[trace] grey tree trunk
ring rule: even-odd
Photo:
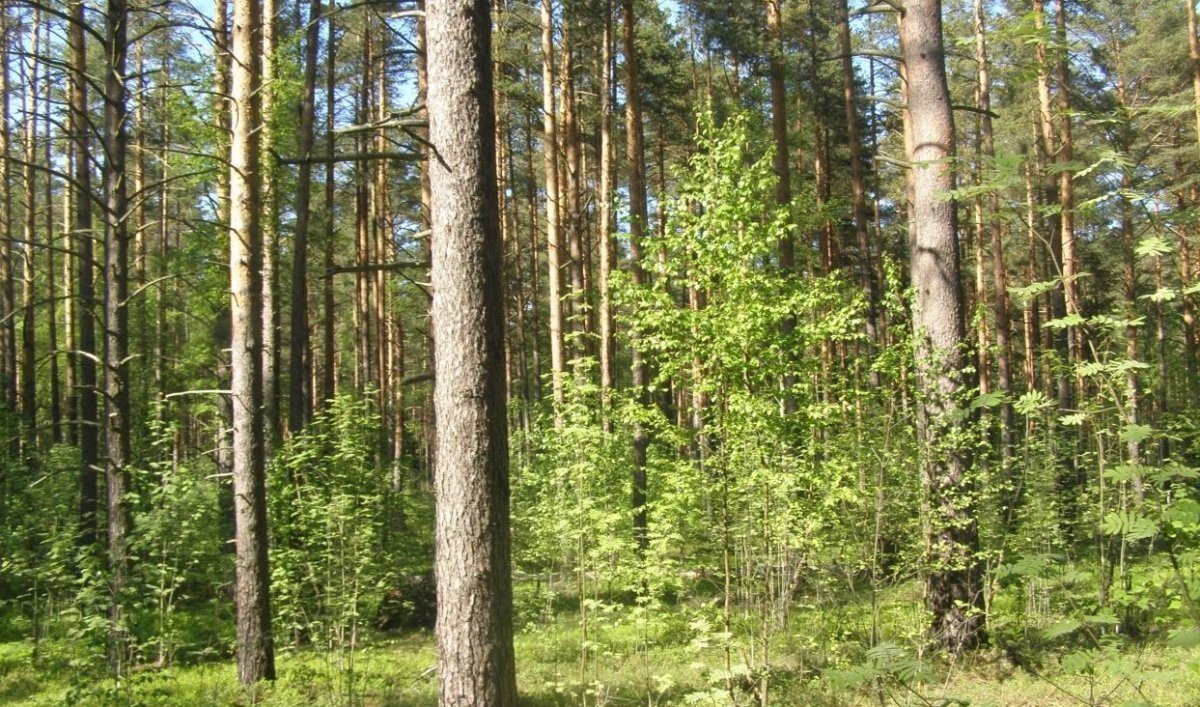
[[[262,278],[263,236],[260,222],[262,174],[260,170],[262,14],[260,0],[235,0],[232,37],[231,90],[233,132],[230,153],[230,248],[232,343],[231,349],[233,440],[233,474],[236,552],[235,593],[238,677],[242,685],[275,678],[270,609],[264,457],[264,433],[261,330],[262,324]]]
[[[22,285],[21,350],[19,372],[19,396],[20,404],[22,457],[27,464],[36,465],[38,452],[36,381],[37,359],[36,355],[35,258],[34,248],[36,236],[37,198],[37,176],[35,172],[37,128],[36,113],[37,109],[36,86],[39,80],[39,63],[36,58],[40,51],[41,10],[35,10],[30,33],[33,57],[22,59],[20,77],[25,81],[23,105],[22,173],[23,195],[22,237],[23,241],[20,258],[22,265]]]
[[[260,143],[266,163],[261,165],[262,183],[262,217],[263,249],[261,273],[262,307],[262,353],[260,365],[262,370],[264,430],[264,456],[270,459],[276,446],[280,432],[280,403],[281,393],[278,375],[278,338],[279,314],[276,294],[278,289],[279,214],[273,166],[270,157],[274,150],[274,132],[271,125],[271,118],[274,107],[274,54],[276,47],[276,26],[277,0],[262,0],[261,99],[262,125]]]
[[[843,89],[843,106],[845,114],[851,171],[852,205],[858,275],[861,289],[867,301],[865,331],[871,351],[875,350],[880,344],[878,305],[879,299],[879,289],[875,277],[868,223],[865,168],[855,92],[848,4],[847,0],[840,0],[838,27],[842,69]],[[880,381],[878,372],[872,369],[869,374],[872,386],[878,386]]]
[[[642,264],[648,212],[646,188],[644,134],[640,88],[640,72],[636,38],[635,10],[633,0],[622,0],[622,27],[625,58],[626,124],[626,158],[629,172],[630,226],[630,264],[635,285],[641,287],[648,283],[648,275]],[[647,487],[647,451],[651,440],[644,424],[635,424],[633,438],[634,466],[632,482],[633,531],[640,553],[648,546]],[[631,383],[638,391],[639,403],[644,406],[650,403],[648,365],[642,352],[633,346],[631,353]]]
[[[912,172],[912,214],[910,225],[911,277],[915,291],[914,322],[917,375],[922,394],[918,411],[923,481],[929,507],[927,538],[930,565],[927,578],[927,605],[933,616],[933,638],[954,654],[973,647],[981,638],[983,619],[977,551],[978,537],[973,505],[972,460],[967,436],[969,420],[962,400],[974,384],[966,370],[971,359],[965,350],[964,297],[961,285],[956,205],[945,197],[956,186],[952,162],[955,154],[954,125],[946,77],[940,0],[909,0],[901,24],[902,55],[906,70],[910,135],[907,141]]]
[[[68,39],[70,50],[70,130],[74,144],[73,172],[74,176],[73,229],[78,262],[76,322],[79,346],[78,435],[80,450],[80,521],[79,544],[85,547],[95,544],[98,497],[98,471],[100,467],[98,394],[97,387],[94,270],[91,188],[90,122],[88,116],[86,43],[83,27],[84,17],[83,0],[73,0],[70,7],[73,20],[68,23]]]
[[[325,152],[329,160],[326,164],[323,188],[323,200],[325,213],[323,261],[326,272],[332,269],[336,234],[334,221],[335,181],[335,166],[333,159],[335,148],[334,126],[336,75],[335,69],[336,49],[335,42],[336,28],[334,18],[330,17],[328,23],[327,36],[325,97],[326,109],[325,131],[326,135]],[[323,320],[322,345],[324,367],[322,371],[321,386],[317,399],[323,403],[336,395],[335,306],[333,278],[325,278],[322,293]]]
[[[431,159],[433,324],[438,336],[435,350],[436,508],[435,550],[438,600],[436,625],[441,705],[507,707],[516,701],[512,624],[507,428],[505,404],[503,305],[500,279],[502,264],[495,156],[495,117],[492,103],[491,26],[488,0],[429,0],[426,17],[430,140],[438,159]]]
[[[128,307],[128,274],[129,242],[125,172],[128,115],[126,77],[128,8],[124,0],[108,0],[106,11],[106,57],[104,135],[106,157],[104,175],[105,212],[104,217],[105,277],[104,325],[105,329],[105,387],[106,409],[104,423],[106,458],[105,470],[107,503],[108,555],[110,579],[110,660],[119,674],[124,662],[122,595],[127,578],[129,561],[126,544],[129,527],[129,516],[125,497],[129,489],[127,465],[131,454],[129,418]]]
[[[300,112],[299,153],[304,161],[299,164],[296,191],[296,222],[292,256],[292,271],[289,358],[289,430],[294,433],[304,428],[312,414],[310,380],[307,263],[311,208],[312,165],[306,161],[312,156],[315,140],[315,102],[321,10],[320,0],[313,0],[309,5],[309,21],[306,33],[305,60]]]
[[[0,375],[0,384],[3,388],[3,400],[10,413],[17,414],[17,355],[15,318],[15,275],[12,262],[13,243],[11,170],[7,157],[11,149],[10,130],[0,130],[0,226],[3,230],[3,238],[0,243],[0,316],[4,318],[0,325],[2,368]],[[5,126],[9,125],[10,109],[8,72],[4,71],[0,73],[0,116]],[[7,67],[12,57],[9,50],[11,28],[8,21],[8,12],[1,12],[0,17],[3,32],[0,38],[0,56],[3,60],[3,66]],[[12,456],[19,454],[19,439],[13,438],[9,451]]]

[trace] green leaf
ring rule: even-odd
[[[1200,628],[1194,627],[1183,627],[1174,632],[1168,640],[1167,645],[1171,647],[1189,649],[1200,645]]]
[[[1043,326],[1047,328],[1056,329],[1062,329],[1082,325],[1087,322],[1082,315],[1078,313],[1071,313],[1065,317],[1049,320]]]
[[[1074,619],[1065,619],[1043,630],[1043,635],[1046,639],[1051,640],[1070,634],[1077,630],[1083,624],[1079,621]]]
[[[1106,625],[1116,625],[1120,623],[1118,619],[1110,609],[1102,609],[1101,612],[1083,617],[1087,623]]]
[[[1060,423],[1066,426],[1081,426],[1087,419],[1087,414],[1083,412],[1060,416]]]
[[[1120,440],[1124,442],[1140,442],[1144,441],[1152,436],[1154,432],[1153,428],[1149,426],[1133,423],[1131,423],[1124,426],[1120,433]]]
[[[999,391],[994,391],[977,396],[970,404],[970,410],[982,409],[990,409],[996,407],[1003,402],[1004,396],[1003,392]]]
[[[1141,241],[1135,249],[1135,253],[1140,257],[1165,255],[1171,253],[1173,249],[1169,242],[1165,239],[1159,236],[1149,236]]]

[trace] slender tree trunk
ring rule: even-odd
[[[391,449],[390,436],[394,430],[387,424],[391,418],[392,373],[388,281],[387,272],[381,269],[373,274],[375,330],[377,334],[376,345],[379,414],[386,424],[382,425],[380,442],[382,458],[387,459]],[[391,260],[391,229],[389,211],[387,160],[376,160],[372,165],[372,180],[371,187],[373,252],[376,263]],[[390,115],[388,99],[389,94],[387,57],[389,52],[388,33],[380,33],[379,68],[375,73],[375,120],[380,123]],[[374,149],[381,152],[387,150],[388,144],[384,131],[380,130],[374,134]]]
[[[306,426],[311,416],[311,393],[308,389],[310,379],[309,342],[307,262],[309,234],[312,210],[311,203],[312,165],[306,161],[313,153],[315,138],[315,118],[316,86],[322,6],[320,0],[311,0],[306,34],[304,76],[300,102],[299,155],[305,159],[298,167],[296,194],[296,221],[292,257],[291,303],[289,353],[289,430],[295,434]],[[331,391],[322,391],[324,399]],[[327,369],[332,367],[327,360]],[[331,213],[326,217],[332,219]]]
[[[563,3],[562,44],[560,54],[562,102],[562,121],[561,140],[563,147],[563,180],[560,190],[564,208],[565,234],[570,269],[569,313],[570,321],[567,325],[574,337],[574,351],[577,356],[587,349],[586,340],[579,337],[587,330],[585,272],[584,231],[582,204],[582,157],[575,85],[575,66],[571,32],[574,19],[568,10],[568,5]]]
[[[865,325],[868,342],[871,352],[878,348],[880,342],[878,320],[878,289],[875,279],[868,225],[865,166],[859,125],[854,82],[849,23],[848,0],[839,0],[839,41],[842,58],[843,100],[847,130],[851,175],[852,207],[860,287],[867,301],[867,308]],[[876,387],[880,384],[878,372],[873,369],[869,373],[871,385]]]
[[[1183,311],[1185,335],[1185,368],[1188,372],[1187,385],[1189,406],[1193,409],[1200,407],[1200,380],[1197,349],[1196,300],[1194,296],[1185,296],[1183,303]],[[1200,153],[1200,37],[1197,33],[1197,21],[1194,0],[1184,0],[1186,7],[1190,68],[1192,76],[1193,98],[1195,110],[1196,148]],[[1192,282],[1191,259],[1190,246],[1184,238],[1181,247],[1181,275],[1184,287]]]
[[[263,242],[261,284],[262,292],[262,356],[261,361],[263,393],[264,457],[270,459],[276,446],[280,431],[280,386],[278,378],[278,343],[279,313],[276,298],[278,287],[279,218],[272,153],[275,147],[272,120],[274,108],[274,56],[276,49],[276,28],[277,0],[262,0],[261,101],[262,122],[261,134],[262,224]],[[299,300],[306,309],[306,300]]]
[[[539,332],[541,319],[539,305],[541,289],[538,275],[539,269],[538,253],[539,231],[539,224],[537,202],[537,188],[535,172],[533,143],[534,121],[528,113],[526,117],[525,146],[527,181],[526,202],[529,221],[530,280],[531,292],[531,331],[533,362],[533,377],[535,397],[540,400],[543,394],[541,339]]]
[[[128,121],[126,75],[128,9],[125,0],[108,0],[106,10],[106,55],[104,137],[106,159],[104,174],[105,211],[105,387],[106,411],[104,423],[106,455],[106,479],[110,589],[110,660],[119,675],[123,670],[125,658],[123,599],[129,568],[129,559],[126,546],[130,525],[126,496],[129,490],[128,465],[131,455],[128,342],[128,276],[129,244],[126,184],[126,128]]]
[[[230,257],[232,330],[233,474],[237,564],[235,593],[238,677],[242,685],[275,678],[270,608],[265,478],[262,360],[262,250],[261,96],[262,14],[260,0],[235,0],[232,37],[231,94],[233,110],[233,132],[230,153]]]
[[[75,205],[71,175],[62,180],[62,267],[60,276],[64,295],[62,323],[63,327],[63,350],[66,357],[63,384],[65,389],[66,443],[73,446],[79,446],[78,425],[79,416],[77,391],[78,343],[75,330],[76,316],[75,266],[76,250],[73,243]],[[61,131],[64,150],[65,173],[74,175],[75,147],[71,130],[71,88],[69,75],[72,58],[70,54],[69,27],[67,33],[67,53],[65,57],[68,85],[64,95],[67,113],[65,124]],[[67,11],[70,17],[71,8],[68,4]]]
[[[915,288],[914,321],[918,380],[923,393],[919,406],[918,426],[922,445],[923,480],[930,508],[927,530],[931,565],[927,578],[928,604],[933,617],[933,635],[940,645],[957,654],[976,645],[981,637],[983,621],[978,560],[978,534],[973,510],[970,448],[961,438],[968,421],[961,399],[973,385],[965,371],[967,358],[955,204],[944,196],[954,190],[954,126],[946,77],[940,1],[936,0],[909,0],[901,23],[902,55],[906,70],[906,103],[910,114],[909,163],[913,165],[913,218],[910,224],[911,278]]]
[[[551,378],[556,427],[561,427],[563,423],[561,413],[564,403],[563,378],[565,370],[564,320],[562,270],[562,239],[559,222],[560,201],[558,165],[558,148],[554,69],[553,16],[551,0],[541,0],[541,39],[543,94],[543,151],[545,167],[546,213],[546,231],[548,262],[549,329],[551,361]]]
[[[34,243],[36,238],[37,188],[36,170],[37,110],[36,87],[38,83],[40,62],[35,59],[40,52],[41,12],[39,8],[34,11],[33,24],[30,33],[31,56],[22,61],[29,68],[22,72],[25,82],[22,123],[23,127],[23,244],[21,255],[23,269],[22,286],[22,299],[20,379],[20,408],[22,424],[22,458],[30,465],[36,464],[38,447],[36,384],[36,319],[35,260]]]
[[[155,316],[154,359],[154,376],[157,394],[164,402],[167,391],[167,372],[168,364],[166,358],[168,330],[167,323],[167,305],[168,285],[166,280],[168,269],[167,260],[169,251],[170,223],[170,164],[171,138],[170,123],[165,121],[161,128],[161,141],[158,155],[161,168],[162,184],[160,188],[158,243],[158,261],[157,274],[159,281],[156,286],[157,298]],[[160,87],[162,115],[168,115],[170,95],[170,67],[165,67]],[[165,413],[165,406],[159,406],[160,414]]]
[[[96,364],[98,356],[95,327],[94,254],[93,244],[95,236],[92,223],[90,134],[92,125],[88,115],[86,42],[83,28],[84,18],[83,0],[72,0],[70,7],[72,19],[68,24],[68,40],[70,51],[70,127],[75,153],[73,168],[74,209],[72,226],[78,263],[77,276],[78,303],[76,308],[79,354],[79,425],[80,469],[79,546],[92,547],[97,540],[98,472],[100,465],[99,434],[99,411]]]
[[[1074,209],[1073,170],[1070,166],[1073,159],[1073,153],[1071,89],[1066,21],[1066,9],[1065,0],[1058,0],[1056,15],[1056,40],[1059,57],[1056,63],[1056,77],[1058,84],[1058,106],[1060,114],[1060,146],[1058,158],[1060,169],[1058,174],[1061,211],[1062,271],[1066,312],[1068,316],[1081,314],[1074,220]],[[1073,325],[1068,328],[1068,350],[1070,362],[1074,365],[1082,360],[1082,329]],[[1082,387],[1082,379],[1077,377],[1077,389]],[[1082,395],[1082,389],[1076,391],[1076,395]]]
[[[633,0],[621,0],[623,41],[625,58],[626,128],[626,156],[629,173],[630,223],[630,262],[635,286],[642,287],[649,283],[648,275],[643,266],[646,229],[648,218],[645,167],[645,161],[639,57],[636,42],[636,20]],[[634,428],[633,438],[634,466],[632,486],[633,529],[639,552],[644,552],[648,545],[647,522],[647,453],[650,441],[649,431],[639,422]],[[632,347],[632,386],[637,389],[639,405],[646,406],[650,404],[648,363],[642,351]]]
[[[500,280],[502,251],[499,238],[492,91],[489,0],[430,0],[427,5],[430,140],[440,158],[430,162],[433,224],[433,321],[437,332],[435,412],[438,421],[435,484],[437,502],[435,550],[438,597],[439,704],[449,707],[469,706],[508,707],[517,701],[512,638],[512,601],[509,535],[507,423],[504,408],[503,324]]]
[[[332,158],[335,153],[335,142],[334,131],[336,74],[335,70],[336,44],[336,28],[334,18],[328,20],[326,60],[325,68],[326,74],[325,99],[326,110],[325,123],[325,152],[328,159],[324,179],[324,240],[323,263],[326,273],[334,266],[335,228],[335,166]],[[322,292],[323,312],[322,348],[324,365],[319,400],[323,403],[330,400],[336,395],[335,306],[333,278],[325,278]],[[297,306],[293,299],[293,307]]]
[[[767,25],[770,42],[768,49],[768,62],[772,131],[774,145],[773,168],[775,175],[775,198],[778,205],[788,207],[791,202],[791,178],[787,107],[787,95],[783,63],[784,49],[782,39],[782,0],[766,0]],[[793,237],[788,233],[777,245],[780,269],[786,273],[792,273],[795,269],[795,247]],[[781,384],[783,389],[782,410],[785,415],[794,414],[797,408],[795,396],[791,393],[796,378],[789,374],[782,377]],[[786,316],[780,324],[784,338],[790,338],[796,326],[795,316]]]
[[[58,334],[58,302],[60,298],[56,281],[54,208],[53,203],[53,177],[48,173],[43,181],[45,206],[46,270],[47,311],[46,316],[49,357],[47,363],[49,370],[49,391],[51,435],[52,442],[59,445],[63,440],[63,436],[59,358],[61,350]],[[43,103],[42,119],[44,128],[43,152],[42,159],[47,168],[53,168],[52,152],[53,134],[51,88],[47,86]],[[51,27],[48,21],[45,26],[46,46],[51,46]],[[61,299],[66,301],[65,292]],[[64,195],[67,188],[64,183]],[[64,225],[66,215],[64,211]]]
[[[1013,391],[1011,364],[1011,328],[1007,287],[1007,279],[1003,245],[1003,226],[1000,214],[999,195],[994,188],[986,196],[986,230],[990,237],[992,257],[993,310],[996,334],[997,390],[1004,395],[1000,408],[1000,447],[1002,472],[1008,474],[1013,449],[1014,411],[1012,403]],[[995,161],[994,133],[991,114],[991,86],[990,67],[986,42],[986,13],[983,0],[974,0],[974,15],[978,92],[977,106],[980,110],[981,152],[985,167]],[[1016,498],[1015,489],[1010,501]],[[1005,480],[1011,487],[1011,480]]]
[[[600,54],[599,160],[599,192],[597,196],[599,243],[599,269],[598,278],[599,300],[599,354],[601,386],[607,407],[610,393],[616,385],[616,370],[615,321],[611,289],[611,277],[616,261],[615,243],[613,236],[613,155],[612,125],[613,61],[612,53],[613,37],[612,0],[604,0],[604,20]]]
[[[1040,141],[1039,145],[1042,165],[1047,166],[1059,162],[1059,155],[1056,145],[1049,74],[1050,66],[1045,42],[1039,41],[1035,46],[1038,75]],[[1050,236],[1050,254],[1054,277],[1064,277],[1062,212],[1058,178],[1051,171],[1043,170],[1043,204],[1049,208],[1044,227]],[[1067,315],[1065,281],[1058,283],[1050,295],[1050,319],[1061,319]],[[1057,385],[1057,395],[1060,409],[1067,410],[1074,408],[1073,390],[1068,376],[1060,372],[1056,377]],[[1065,331],[1058,329],[1055,334],[1055,346],[1064,360],[1069,359],[1069,345]],[[1042,31],[1046,27],[1044,0],[1033,0],[1033,10],[1037,27]]]
[[[373,340],[371,302],[371,279],[364,268],[354,273],[355,307],[354,311],[355,355],[355,386],[362,391],[373,382]],[[371,260],[369,252],[370,208],[370,193],[369,164],[363,160],[355,163],[355,262],[360,268],[367,265]],[[358,86],[356,120],[360,124],[364,124],[369,120],[370,89],[373,72],[372,33],[368,15],[361,30],[362,64],[362,75]],[[368,143],[364,133],[359,133],[356,139],[357,149],[360,155],[368,153]]]
[[[1132,177],[1127,168],[1121,175],[1122,193],[1119,210],[1123,250],[1123,286],[1125,317],[1132,320],[1137,317],[1137,277],[1133,212],[1133,206],[1127,195],[1133,187]],[[1139,425],[1142,393],[1141,383],[1136,370],[1131,368],[1126,375],[1126,424]],[[1130,361],[1138,361],[1138,327],[1126,326],[1125,331],[1125,358]],[[1128,463],[1135,466],[1142,463],[1142,452],[1140,442],[1137,438],[1131,438],[1126,443]],[[1134,490],[1139,503],[1143,492],[1140,474],[1134,473]],[[1120,88],[1117,93],[1124,94]]]
[[[3,389],[3,400],[8,410],[14,414],[18,413],[17,353],[15,317],[16,297],[15,288],[16,276],[13,265],[14,237],[12,209],[12,175],[8,158],[11,150],[10,129],[0,130],[0,226],[3,230],[3,237],[0,241],[0,317],[4,317],[0,324],[0,354],[3,363],[0,373],[0,385]],[[8,67],[11,59],[10,48],[12,32],[9,23],[7,6],[0,13],[2,34],[0,50],[3,66]],[[0,71],[0,116],[5,126],[10,126],[9,71]],[[14,456],[19,456],[19,438],[13,438],[9,451]]]

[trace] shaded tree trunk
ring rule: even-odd
[[[986,196],[986,232],[990,234],[993,294],[992,305],[995,323],[996,337],[997,388],[1004,396],[1000,406],[1000,445],[1002,472],[1008,473],[1012,455],[1014,426],[1013,389],[1011,365],[1011,330],[1003,240],[1003,226],[1000,214],[999,195],[993,188]],[[981,153],[986,165],[995,161],[994,133],[991,114],[991,75],[985,35],[986,15],[983,0],[974,0],[974,10],[978,95],[977,106],[980,110]],[[1010,507],[1018,492],[1014,489],[1008,505]],[[1006,478],[1006,482],[1011,486],[1012,481]],[[979,244],[982,249],[982,237]]]
[[[334,126],[335,122],[335,98],[336,76],[335,68],[336,46],[335,42],[336,28],[334,18],[329,18],[327,34],[325,102],[326,106],[325,129],[325,151],[328,158],[324,178],[324,212],[325,218],[323,264],[326,272],[331,271],[334,265],[335,229],[335,166],[332,159],[335,152]],[[332,399],[336,394],[336,375],[337,367],[335,347],[335,302],[332,278],[325,278],[322,293],[323,321],[322,340],[323,360],[322,383],[318,398],[322,403]]]
[[[23,131],[22,176],[23,192],[22,247],[21,251],[22,275],[20,385],[20,413],[22,424],[22,458],[30,465],[36,464],[38,451],[36,381],[36,328],[35,253],[37,201],[37,185],[36,172],[37,108],[36,89],[39,79],[39,65],[41,14],[40,9],[35,9],[30,35],[31,56],[23,59],[22,66],[27,68],[20,73],[25,82],[22,119]]]
[[[296,192],[296,216],[294,241],[292,251],[292,267],[289,360],[289,430],[293,433],[299,432],[307,425],[312,413],[310,405],[312,397],[309,388],[310,377],[307,264],[311,209],[312,164],[302,161],[298,168]],[[315,115],[316,87],[320,32],[321,0],[312,0],[309,4],[309,15],[306,33],[304,74],[300,102],[299,155],[306,160],[312,155],[315,139]],[[329,396],[331,391],[322,391],[323,398]]]
[[[850,37],[848,0],[839,0],[839,41],[842,58],[843,100],[850,160],[852,208],[857,256],[858,279],[867,304],[865,327],[870,351],[874,352],[880,342],[878,322],[878,308],[879,294],[875,279],[868,225],[865,167],[856,101]],[[872,387],[880,384],[878,372],[872,369],[869,374]]]
[[[625,57],[626,129],[626,157],[629,174],[628,186],[630,203],[630,262],[635,286],[642,287],[650,282],[644,266],[644,245],[648,215],[645,166],[644,131],[642,115],[639,56],[636,41],[636,18],[633,0],[621,0],[623,41]],[[635,423],[633,436],[634,468],[632,482],[633,529],[639,552],[644,552],[648,545],[647,492],[647,453],[650,441],[649,433],[644,424]],[[643,353],[634,346],[631,352],[631,383],[637,390],[639,405],[646,406],[650,404],[648,363]]]
[[[0,386],[3,390],[3,402],[10,412],[16,414],[18,410],[16,320],[15,313],[16,301],[15,284],[16,278],[13,266],[13,257],[12,176],[8,157],[11,151],[10,130],[0,130],[0,226],[3,230],[3,236],[0,240],[0,343]],[[3,66],[8,67],[12,58],[9,47],[12,33],[6,8],[0,15],[0,45],[0,56],[3,60]],[[9,71],[0,71],[0,116],[5,126],[10,125]],[[9,453],[14,456],[19,455],[19,438],[13,438],[9,446]]]

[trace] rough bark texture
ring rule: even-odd
[[[549,327],[551,362],[551,376],[556,427],[562,425],[561,411],[564,403],[563,381],[565,364],[562,265],[562,236],[559,224],[559,193],[557,124],[554,84],[554,63],[553,20],[551,0],[541,0],[541,39],[543,82],[543,149],[545,173],[546,209],[546,226],[548,273]]]
[[[842,58],[843,98],[851,171],[852,208],[858,266],[858,277],[861,289],[867,301],[865,328],[869,346],[873,349],[879,345],[878,317],[878,288],[875,280],[868,226],[866,186],[866,166],[864,162],[855,93],[848,5],[847,0],[841,0],[839,4],[839,41]],[[878,371],[872,370],[870,376],[872,385],[879,386]]]
[[[238,677],[243,685],[275,678],[270,612],[265,487],[261,327],[262,323],[262,257],[260,143],[261,111],[260,71],[261,39],[261,7],[258,0],[235,0],[232,38],[231,93],[233,111],[230,159],[230,267],[231,271],[233,464],[236,559],[236,582],[235,591]]]
[[[1001,405],[1000,449],[1004,473],[1008,473],[1012,454],[1015,419],[1012,401],[1011,340],[1006,268],[1003,250],[1003,227],[1000,215],[999,195],[994,189],[986,196],[986,229],[990,236],[993,289],[993,307],[996,335],[997,382],[998,390],[1005,395]],[[990,69],[985,35],[986,17],[983,0],[975,0],[973,6],[975,30],[978,94],[977,106],[980,110],[980,150],[986,166],[995,160],[994,134],[991,114],[991,86]],[[1016,493],[1010,497],[1010,507]],[[982,239],[978,246],[982,248]]]
[[[336,74],[334,70],[336,53],[335,36],[336,31],[334,19],[330,18],[327,24],[326,79],[325,93],[326,115],[325,129],[326,137],[325,151],[327,159],[324,180],[324,209],[325,213],[323,265],[327,273],[333,266],[335,239],[334,207],[335,199],[335,166],[332,159],[335,151],[334,126]],[[332,399],[336,393],[335,312],[335,302],[332,278],[326,278],[323,285],[322,306],[324,311],[322,337],[323,364],[321,387],[316,399],[322,402]]]
[[[104,217],[105,275],[104,327],[105,331],[105,387],[106,408],[104,420],[108,550],[110,594],[110,660],[119,673],[124,663],[122,596],[127,578],[129,561],[126,545],[129,528],[129,517],[125,497],[129,489],[127,466],[130,458],[128,332],[128,262],[129,240],[127,214],[128,204],[125,179],[127,107],[126,71],[128,10],[124,0],[109,0],[106,9],[106,57],[104,131],[106,161],[104,173],[105,212]]]
[[[437,635],[441,705],[507,707],[516,701],[512,624],[507,431],[504,375],[502,301],[500,279],[502,263],[497,194],[489,3],[485,0],[429,0],[427,14],[430,139],[438,159],[431,160],[433,323],[437,332],[435,410],[438,423],[435,459],[436,521],[435,546],[438,602]]]
[[[311,199],[312,165],[304,161],[299,164],[296,191],[296,221],[292,255],[292,268],[289,361],[289,430],[294,433],[304,429],[312,415],[310,381],[307,265],[309,233],[311,218]],[[309,22],[306,33],[305,60],[300,112],[299,155],[305,160],[312,157],[315,139],[315,104],[321,7],[320,0],[313,0],[309,5]]]
[[[0,242],[0,325],[2,364],[0,374],[4,403],[10,412],[17,413],[17,364],[15,319],[15,279],[12,264],[13,239],[12,214],[11,172],[9,162],[6,158],[11,148],[10,130],[0,130],[0,155],[5,158],[0,160],[0,226],[3,230],[3,238]],[[9,125],[10,109],[8,72],[3,70],[0,74],[0,116],[5,126]],[[8,67],[11,59],[9,48],[10,32],[7,11],[0,14],[3,32],[0,38],[0,49],[3,66]],[[9,447],[10,454],[16,455],[19,451],[17,439],[13,439]]]
[[[274,107],[274,56],[276,48],[276,26],[277,0],[262,0],[261,95],[261,130],[260,147],[263,155],[261,192],[263,245],[260,283],[262,302],[262,352],[260,364],[263,390],[264,454],[267,459],[271,457],[280,433],[280,402],[281,394],[278,376],[278,339],[279,315],[276,295],[278,287],[279,213],[271,156],[275,148],[271,118]]]
[[[911,135],[909,141],[913,194],[910,227],[911,277],[915,291],[914,322],[918,379],[922,391],[918,422],[922,449],[922,470],[929,508],[927,531],[931,564],[927,580],[927,598],[933,617],[933,636],[944,648],[957,653],[974,646],[980,638],[983,620],[977,559],[978,539],[972,504],[971,454],[962,438],[967,421],[961,400],[973,384],[965,370],[970,360],[965,351],[964,300],[960,279],[960,261],[955,204],[944,196],[956,185],[951,161],[955,155],[954,126],[947,84],[939,0],[909,0],[901,25]]]
[[[24,81],[22,158],[24,162],[22,172],[23,195],[22,241],[20,259],[22,264],[21,331],[21,348],[19,372],[19,399],[20,403],[22,458],[31,466],[37,462],[37,442],[36,356],[35,257],[34,248],[36,236],[37,198],[37,180],[35,172],[37,128],[36,111],[36,86],[39,80],[39,62],[25,57],[22,63],[21,77]],[[35,11],[30,31],[33,56],[40,52],[39,40],[41,19],[40,11]]]
[[[74,177],[73,224],[76,257],[78,261],[76,323],[79,350],[78,435],[80,450],[80,523],[79,542],[82,547],[95,544],[98,497],[98,470],[100,466],[99,439],[99,421],[97,386],[93,234],[92,227],[90,151],[90,125],[87,114],[86,45],[82,24],[84,20],[83,0],[75,0],[70,4],[73,21],[68,24],[68,39],[70,50],[70,130],[74,143],[73,173]]]
[[[1192,296],[1184,296],[1183,311],[1185,327],[1185,369],[1187,373],[1187,386],[1189,406],[1193,408],[1200,406],[1200,375],[1196,375],[1198,370],[1197,355],[1196,297]],[[1200,152],[1200,38],[1197,34],[1197,18],[1193,0],[1185,0],[1189,47],[1189,57],[1192,77],[1193,95],[1195,106],[1195,124],[1197,139],[1196,147]],[[1192,280],[1190,247],[1186,239],[1182,239],[1181,256],[1181,275],[1185,288]]]
[[[610,282],[616,259],[615,243],[613,237],[613,177],[612,96],[613,81],[612,52],[612,0],[606,0],[600,61],[601,94],[599,116],[599,191],[597,198],[599,241],[599,268],[598,277],[599,299],[599,356],[601,385],[607,405],[607,394],[615,385],[616,375],[615,321]]]
[[[626,125],[626,157],[629,173],[628,187],[630,202],[630,262],[634,284],[639,287],[648,284],[648,275],[643,266],[643,246],[648,218],[645,166],[644,131],[642,120],[642,101],[640,93],[640,72],[636,38],[634,0],[622,0],[622,27],[625,58]],[[634,466],[632,485],[632,508],[634,516],[634,533],[640,552],[648,545],[647,524],[647,480],[646,465],[650,436],[644,425],[635,423],[633,440]],[[644,406],[650,403],[648,365],[642,352],[635,347],[631,352],[632,386],[638,390],[639,403]]]

